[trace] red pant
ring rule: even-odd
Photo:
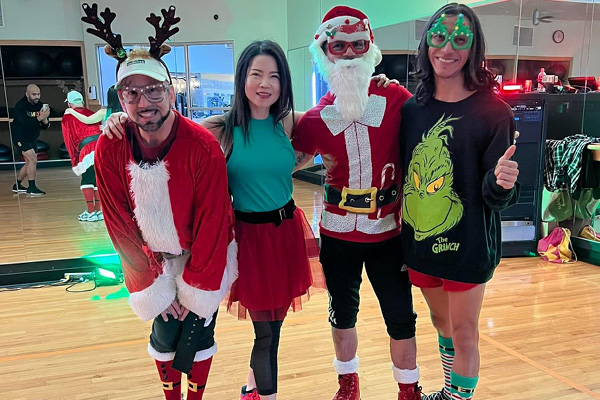
[[[409,269],[409,278],[412,284],[420,288],[433,288],[442,287],[445,292],[454,292],[467,291],[479,285],[477,284],[460,282],[436,277],[418,272],[412,269]]]

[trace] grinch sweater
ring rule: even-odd
[[[490,279],[501,258],[501,226],[500,211],[512,204],[517,198],[517,187],[508,191],[497,185],[494,170],[499,159],[514,140],[515,125],[512,112],[508,105],[490,91],[478,91],[462,101],[449,103],[432,99],[425,105],[418,105],[413,97],[402,107],[401,140],[401,157],[403,164],[403,210],[402,235],[406,266],[416,271],[441,278],[468,283],[484,283]]]

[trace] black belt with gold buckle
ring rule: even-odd
[[[338,205],[339,208],[349,211],[359,213],[369,213],[373,212],[377,209],[396,202],[399,196],[399,188],[397,183],[387,188],[377,190],[376,188],[364,189],[351,189],[345,188],[341,191],[325,184],[325,201],[328,203]]]

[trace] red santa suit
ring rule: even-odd
[[[98,140],[96,156],[97,160],[96,169],[100,197],[103,203],[107,230],[121,258],[125,282],[130,294],[130,304],[136,314],[143,320],[153,319],[166,310],[176,297],[182,305],[202,318],[210,319],[237,277],[237,246],[233,236],[234,219],[227,187],[225,160],[219,144],[210,132],[175,112],[177,128],[176,137],[164,158],[152,164],[140,162],[134,157],[135,145],[131,133],[132,125],[127,125],[128,135],[123,140],[109,139],[104,135]],[[164,258],[163,253],[180,256]]]
[[[399,154],[399,141],[400,111],[403,104],[411,95],[405,88],[397,85],[391,85],[387,88],[378,88],[376,82],[371,82],[369,89],[369,97],[365,112],[359,120],[350,123],[344,120],[334,105],[335,96],[329,92],[322,98],[317,106],[309,110],[299,121],[296,128],[296,139],[292,142],[295,150],[309,154],[320,153],[327,171],[326,180],[326,198],[320,224],[321,232],[334,238],[355,242],[382,242],[399,234],[401,206],[399,192],[401,177]],[[370,212],[353,207],[354,198],[358,201],[367,198],[372,202]],[[331,193],[341,196],[334,202],[329,198]],[[358,195],[357,193],[369,193],[367,197]],[[340,199],[346,193],[345,202]]]
[[[70,156],[73,170],[76,175],[80,176],[90,167],[94,166],[94,155],[97,139],[101,133],[100,124],[104,117],[105,109],[95,113],[89,109],[84,107],[78,107],[76,108],[67,108],[62,119],[62,131],[66,148]]]

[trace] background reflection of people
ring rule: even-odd
[[[47,129],[50,125],[49,121],[50,109],[48,105],[44,104],[40,101],[41,93],[39,87],[34,84],[28,84],[26,91],[25,96],[16,103],[12,115],[14,119],[11,125],[11,129],[14,145],[21,151],[25,161],[25,165],[19,170],[17,177],[17,181],[12,188],[12,192],[19,193],[25,192],[29,195],[39,196],[47,193],[37,188],[35,180],[37,164],[37,146],[36,142],[40,134],[40,129]],[[21,182],[27,178],[28,180],[28,187],[23,186]]]
[[[107,106],[104,121],[106,121],[111,114],[118,112],[122,112],[123,110],[119,101],[118,95],[118,91],[113,84],[107,91]]]
[[[100,123],[104,120],[105,109],[95,113],[84,106],[83,96],[78,91],[70,91],[67,96],[68,107],[62,120],[62,131],[66,147],[70,156],[74,173],[81,177],[81,188],[86,204],[87,209],[78,216],[78,220],[84,222],[95,222],[103,219],[96,181],[94,166],[94,154],[97,140],[100,135]]]
[[[537,77],[538,89],[544,89],[543,80],[544,76],[546,76],[545,69],[546,68],[541,68],[539,73]]]

